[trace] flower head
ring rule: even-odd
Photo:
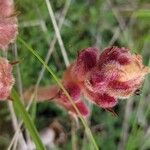
[[[14,42],[18,33],[18,25],[17,18],[18,17],[14,16],[15,11],[14,13],[14,5],[13,0],[0,0],[0,49],[5,50],[9,49],[8,48],[8,45],[13,42]]]
[[[86,49],[81,52],[78,57],[76,62],[73,64],[72,75],[75,75],[73,80],[76,80],[78,84],[81,88],[83,93],[93,102],[99,106],[103,108],[110,108],[114,106],[118,103],[117,99],[120,98],[129,98],[135,91],[141,87],[145,75],[150,72],[150,68],[143,65],[142,58],[140,55],[135,54],[131,54],[130,50],[126,48],[119,48],[114,46],[104,49],[104,50],[100,55],[98,51],[98,50],[94,48],[89,50],[89,48]]]
[[[78,56],[75,62],[69,67],[67,69],[64,73],[63,80],[62,78],[62,83],[68,93],[74,102],[80,113],[84,116],[89,116],[90,111],[86,104],[82,99],[83,95],[87,97],[90,101],[102,108],[106,109],[116,115],[111,108],[117,105],[119,97],[124,99],[128,98],[141,87],[145,75],[150,72],[150,68],[143,65],[142,56],[135,54],[131,54],[130,50],[126,48],[119,48],[114,46],[104,49],[101,55],[97,48],[87,48],[81,51]],[[58,87],[40,90],[37,95],[41,100],[46,99],[52,100],[61,106],[63,106],[70,114],[70,112],[76,115],[78,115],[76,110],[64,92]]]
[[[14,83],[14,79],[12,73],[12,66],[7,59],[3,58],[0,58],[0,100],[4,100],[8,98],[10,95],[11,90]]]
[[[9,16],[13,15],[14,11],[14,4],[13,0],[0,0],[0,17],[11,17]]]

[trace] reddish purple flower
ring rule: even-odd
[[[108,110],[115,114],[111,109],[113,107],[118,103],[118,98],[129,98],[136,90],[140,88],[146,74],[150,72],[150,68],[143,65],[142,59],[141,55],[131,54],[129,49],[116,47],[112,46],[114,47],[107,48],[100,54],[98,48],[88,48],[81,51],[77,59],[65,72],[62,81],[62,83],[73,100],[76,106],[80,112],[83,116],[89,116],[89,109],[82,99],[82,94],[88,98],[92,102],[100,107]],[[56,96],[54,97],[54,101],[61,106],[65,108],[70,112],[76,115],[78,115],[72,104],[61,89],[58,95],[55,89],[55,92],[49,91],[49,96],[45,90],[46,94],[42,94],[42,96],[51,98],[53,94],[51,93],[56,93]]]
[[[12,73],[12,66],[7,59],[3,58],[0,58],[0,100],[4,100],[8,98],[10,95],[12,87],[14,83],[14,79]]]
[[[110,108],[116,105],[117,103],[117,99],[120,98],[127,98],[133,94],[137,89],[139,89],[143,81],[146,74],[150,72],[150,68],[143,65],[142,58],[140,55],[131,54],[129,49],[123,48],[113,47],[109,47],[111,48],[107,48],[99,55],[97,48],[95,52],[95,48],[90,48],[90,51],[89,48],[88,48],[81,52],[78,57],[76,62],[73,64],[72,75],[80,87],[83,93],[93,102],[99,106],[103,108]]]
[[[115,106],[118,102],[118,98],[127,98],[133,94],[141,85],[143,81],[146,74],[150,72],[150,68],[144,66],[142,61],[142,57],[139,55],[131,54],[129,49],[123,48],[114,47],[110,47],[105,49],[100,55],[99,50],[95,48],[88,48],[81,51],[76,61],[65,71],[64,76],[62,82],[64,86],[74,101],[81,114],[85,116],[89,114],[89,110],[81,98],[83,93],[87,98],[100,107],[105,109],[109,109]],[[60,105],[65,107],[69,112],[77,113],[71,103],[63,92],[61,91],[56,101]]]

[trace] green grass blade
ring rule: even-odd
[[[133,13],[134,18],[135,17],[142,18],[148,18],[146,19],[150,18],[150,10],[146,9],[142,9],[144,10],[139,10]]]
[[[31,48],[22,38],[18,37],[18,41],[24,45],[37,59],[41,62],[46,69],[51,75],[55,80],[59,86],[63,91],[71,103],[78,114],[81,121],[85,128],[86,132],[89,137],[89,138],[93,144],[93,145],[95,149],[95,150],[99,150],[99,149],[94,138],[90,129],[87,124],[86,120],[85,120],[76,106],[76,105],[66,90],[59,80],[55,74],[51,69],[43,60],[36,51]]]
[[[36,129],[29,115],[26,111],[24,106],[20,100],[20,99],[16,91],[13,89],[11,96],[13,100],[13,104],[19,114],[17,115],[22,118],[23,121],[31,136],[33,141],[34,141],[37,150],[46,150],[43,144],[42,143],[42,142]]]

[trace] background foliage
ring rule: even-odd
[[[142,54],[144,59],[144,63],[148,65],[150,54],[149,46],[150,36],[149,25],[150,13],[148,0],[72,0],[70,5],[61,30],[60,31],[70,62],[73,62],[77,56],[78,52],[84,48],[94,46],[98,47],[101,50],[106,47],[113,45],[128,47],[134,52]],[[118,117],[114,117],[109,113],[96,106],[91,106],[92,112],[89,124],[97,143],[101,149],[105,150],[128,149],[150,149],[150,104],[149,106],[150,98],[150,79],[147,77],[143,90],[141,95],[134,96],[128,100],[120,101],[119,105],[115,107],[115,111],[120,115]],[[55,34],[45,1],[41,0],[32,1],[28,0],[16,0],[16,8],[21,12],[19,16],[19,35],[40,54],[44,59],[47,54],[53,38]],[[72,149],[71,137],[71,129],[72,127],[66,112],[53,103],[47,102],[38,104],[33,117],[33,107],[31,108],[30,112],[34,119],[35,125],[39,131],[46,127],[56,119],[61,123],[67,136],[67,140],[63,144],[57,145],[58,149],[68,150]],[[19,67],[21,74],[21,81],[24,90],[36,84],[42,66],[33,56],[21,44],[17,43],[18,51],[18,55],[21,60]],[[14,133],[11,124],[11,117],[6,102],[2,102],[0,112],[0,149],[6,149]],[[59,78],[61,78],[65,69],[65,66],[58,42],[56,42],[52,56],[49,61],[48,64],[53,70]],[[84,135],[84,129],[81,125],[80,130],[76,131],[77,145],[78,149],[88,150],[92,150],[92,147]],[[54,11],[57,22],[63,17],[62,11],[66,2],[65,0],[50,0]],[[49,77],[49,75],[46,70],[40,84],[45,86],[55,83],[54,79]],[[14,52],[10,52],[8,56],[11,60],[14,60]],[[16,76],[16,82],[18,82],[17,75],[17,69],[13,72]],[[12,50],[14,49],[14,45],[12,45]]]

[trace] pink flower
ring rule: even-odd
[[[76,62],[71,66],[73,66],[72,73],[71,73],[73,77],[76,82],[80,87],[85,96],[86,96],[93,102],[99,106],[103,108],[109,108],[113,107],[117,104],[118,100],[116,99],[121,98],[129,98],[135,91],[141,87],[145,75],[150,72],[150,68],[143,65],[142,58],[140,55],[131,54],[129,49],[123,48],[113,47],[109,47],[111,48],[106,48],[100,55],[97,49],[95,52],[95,48],[88,48],[82,51],[79,55]]]
[[[146,74],[150,72],[150,68],[143,65],[142,56],[135,54],[131,54],[130,50],[126,48],[119,48],[114,46],[105,49],[101,54],[97,48],[89,48],[82,50],[78,56],[77,60],[65,71],[62,81],[63,85],[73,100],[81,114],[84,116],[88,116],[90,112],[88,107],[82,99],[83,95],[87,97],[90,101],[102,108],[106,109],[110,111],[115,115],[115,113],[110,109],[118,103],[118,99],[121,98],[125,99],[130,97],[135,91],[141,87],[143,81]],[[37,94],[42,99],[48,98],[52,99],[52,95],[56,94],[53,98],[55,102],[66,109],[73,114],[78,115],[72,104],[67,97],[64,92],[57,87],[57,91],[56,88],[53,92],[49,87],[48,90],[43,89],[41,96]]]
[[[3,58],[0,58],[0,100],[4,100],[8,98],[10,95],[12,87],[14,83],[14,79],[12,73],[12,66],[7,59]]]
[[[18,17],[14,16],[15,11],[14,13],[14,4],[12,0],[0,0],[0,49],[5,50],[7,50],[9,44],[14,42],[18,33],[18,25],[17,18]]]

